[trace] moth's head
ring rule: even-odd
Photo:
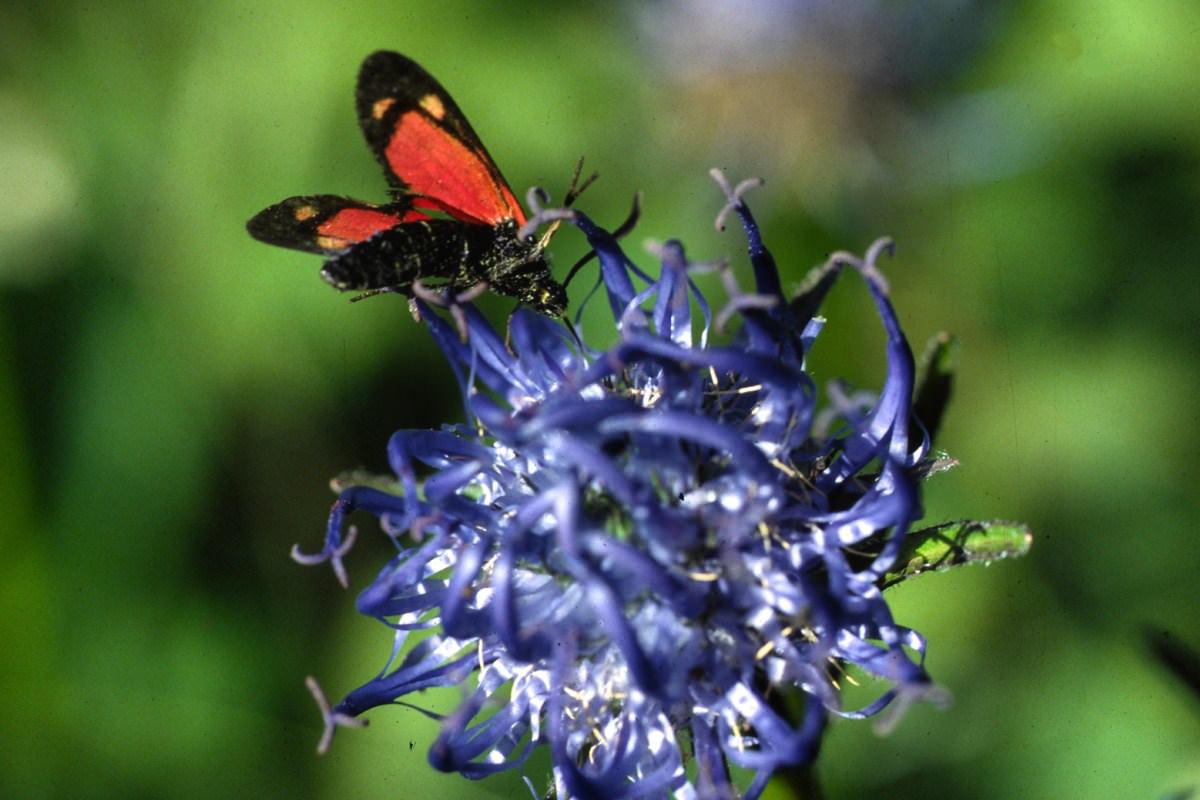
[[[555,318],[561,318],[565,317],[568,300],[565,289],[562,285],[552,280],[529,283],[519,298],[523,304],[540,313]]]
[[[557,318],[565,317],[567,305],[566,289],[551,276],[549,266],[540,247],[534,241],[514,238],[505,238],[508,248],[489,270],[488,281],[497,293],[515,298],[523,305],[545,315]]]

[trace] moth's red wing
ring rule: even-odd
[[[493,226],[510,219],[521,225],[527,220],[513,193],[459,108],[443,87],[414,61],[394,52],[382,51],[370,55],[363,63],[358,79],[357,104],[360,126],[369,145],[384,168],[396,197],[413,196],[412,203],[441,210],[462,221]]]
[[[268,208],[253,217],[247,224],[248,231],[256,239],[271,244],[307,252],[328,255],[337,253],[382,231],[403,223],[429,218],[409,200],[378,206],[338,196],[319,195],[292,197]]]

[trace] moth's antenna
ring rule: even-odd
[[[570,185],[564,197],[563,208],[569,208],[574,202],[598,177],[598,172],[594,171],[584,180],[580,182],[585,158],[581,156],[576,165]],[[561,219],[557,219],[551,223],[539,241],[538,246],[542,249],[548,246],[549,242],[561,223]]]

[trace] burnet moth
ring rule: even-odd
[[[410,58],[384,50],[368,56],[359,72],[356,95],[359,124],[368,144],[385,170],[393,201],[377,205],[331,194],[291,197],[260,212],[246,224],[251,236],[266,243],[327,256],[321,275],[340,291],[412,293],[416,280],[457,294],[480,284],[544,314],[562,318],[567,302],[565,288],[552,277],[543,253],[545,241],[517,235],[527,218],[510,188],[460,109],[440,83]],[[572,188],[568,202],[580,189]]]

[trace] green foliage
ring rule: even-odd
[[[894,568],[883,576],[882,588],[893,586],[905,580],[930,571],[943,571],[952,567],[975,563],[986,565],[1004,559],[1027,555],[1034,536],[1027,527],[1017,523],[994,521],[959,521],[935,526],[910,533]]]

